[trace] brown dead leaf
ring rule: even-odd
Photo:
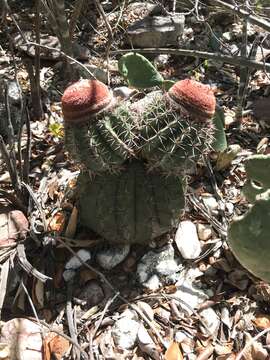
[[[178,343],[176,342],[172,342],[166,351],[165,356],[165,360],[183,360],[183,356],[179,347]]]
[[[69,220],[65,233],[65,237],[69,238],[73,238],[76,232],[78,216],[78,210],[76,206],[74,206],[70,217]]]
[[[268,315],[260,314],[259,313],[253,321],[256,327],[260,329],[261,330],[263,330],[270,327],[270,316]]]
[[[60,212],[55,213],[51,219],[50,219],[48,227],[49,231],[62,232],[64,228],[65,222],[65,216],[63,212],[59,211]]]
[[[44,342],[44,360],[50,360],[53,358],[57,360],[61,360],[63,356],[67,351],[68,350],[70,345],[69,341],[61,336],[54,333],[50,333],[45,339]]]

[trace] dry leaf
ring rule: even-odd
[[[252,336],[248,333],[246,333],[246,344],[243,353],[243,358],[246,360],[265,360],[268,358],[268,354],[266,349],[264,349],[261,343],[252,341]]]
[[[48,227],[49,231],[62,232],[65,224],[65,217],[64,213],[59,211],[50,219]]]
[[[257,328],[260,328],[258,329],[263,330],[270,327],[270,316],[268,315],[266,315],[260,314],[256,316],[256,317],[253,321]]]
[[[61,336],[54,333],[51,333],[45,338],[44,343],[44,360],[51,360],[52,358],[57,360],[61,360],[63,356],[67,351],[69,348],[70,344],[68,340]]]
[[[70,217],[69,220],[65,233],[65,237],[69,238],[73,238],[76,232],[78,216],[78,210],[76,206],[74,206]]]
[[[179,347],[178,343],[174,342],[172,342],[169,346],[167,350],[166,351],[165,356],[165,360],[183,360],[183,356]]]
[[[44,307],[44,283],[39,280],[40,279],[34,278],[33,286],[32,291],[32,296],[35,306],[39,309]]]

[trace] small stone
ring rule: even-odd
[[[67,282],[68,282],[74,278],[76,274],[76,271],[72,269],[68,269],[70,270],[65,270],[62,275],[62,276],[66,283]]]
[[[211,213],[211,214],[215,215],[218,214],[218,203],[216,199],[213,196],[209,195],[205,195],[201,197],[203,198],[202,199],[204,204],[208,209]]]
[[[220,320],[218,316],[215,311],[211,308],[208,308],[201,311],[200,310],[200,315],[204,321],[205,326],[202,327],[202,331],[205,333],[207,330],[208,332],[208,333],[214,336],[216,336],[217,333],[220,325]],[[205,328],[206,326],[206,330]]]
[[[130,88],[126,86],[121,86],[123,87],[118,87],[113,90],[113,93],[114,97],[117,97],[124,100],[128,99],[138,91],[135,89]]]
[[[157,251],[150,251],[142,257],[138,265],[137,270],[137,276],[140,283],[144,286],[152,290],[159,288],[165,281],[165,284],[175,280],[176,274],[180,269],[179,260],[174,258],[174,249],[171,244],[170,244]]]
[[[200,255],[201,251],[201,246],[198,237],[196,227],[191,221],[182,221],[180,223],[176,233],[175,240],[178,249],[183,257],[183,258],[188,259],[194,259],[198,257]]]
[[[79,299],[84,300],[87,302],[87,306],[90,307],[100,304],[104,298],[104,294],[102,289],[98,282],[95,280],[91,280],[85,285],[78,297]]]
[[[127,31],[128,37],[134,47],[144,48],[155,47],[167,47],[170,45],[179,46],[179,37],[183,34],[185,18],[184,15],[177,14],[174,16],[148,16],[141,20],[137,21],[130,26]]]
[[[161,54],[157,56],[154,61],[156,67],[159,68],[164,68],[168,62],[170,56],[167,54]]]
[[[208,295],[189,281],[183,281],[182,283],[177,285],[177,290],[174,294],[174,298],[179,298],[179,306],[189,314],[191,315],[193,312],[193,310],[206,300],[208,299]]]
[[[199,223],[198,225],[197,223],[197,229],[198,235],[200,240],[205,241],[211,238],[212,234],[212,229],[210,225],[204,224]]]
[[[144,287],[150,290],[151,291],[155,291],[159,289],[162,285],[162,284],[158,276],[156,275],[154,275],[150,277],[147,281],[143,283]]]
[[[134,348],[137,338],[138,331],[140,326],[140,323],[127,317],[122,317],[116,321],[112,329],[112,336],[116,346],[117,346],[122,349],[127,350]]]
[[[86,262],[91,259],[91,254],[89,251],[82,249],[76,253],[77,255],[78,256],[74,256],[66,263],[65,268],[66,270],[70,270],[72,269],[74,270],[82,266],[84,262]]]
[[[100,250],[97,254],[96,258],[98,263],[102,268],[106,270],[110,270],[117,266],[119,264],[125,259],[128,254],[130,250],[130,245],[113,245],[105,249]]]
[[[107,72],[104,70],[94,65],[90,64],[85,64],[86,68],[88,69],[91,74],[87,73],[84,69],[83,71],[86,73],[84,75],[91,79],[96,79],[104,83],[107,83]]]

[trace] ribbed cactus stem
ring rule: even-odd
[[[107,86],[99,81],[95,80],[80,80],[66,89],[62,98],[62,106],[65,123],[65,131],[66,147],[75,160],[76,160],[90,170],[95,172],[115,170],[128,158],[135,155],[133,149],[128,145],[132,144],[132,134],[130,130],[130,124],[128,120],[129,113],[124,107],[120,108],[116,108],[116,102]]]

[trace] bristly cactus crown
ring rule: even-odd
[[[65,91],[62,97],[62,108],[65,122],[68,124],[73,124],[84,123],[88,122],[90,118],[96,115],[107,108],[112,103],[113,97],[107,86],[101,82],[97,80],[91,80],[85,79],[77,82],[69,86]]]
[[[212,90],[206,85],[200,83],[194,80],[187,79],[176,82],[170,89],[167,94],[169,100],[173,100],[176,104],[182,106],[189,114],[192,118],[194,116],[199,118],[199,120],[204,119],[209,119],[214,115],[215,111],[216,102],[215,97]]]

